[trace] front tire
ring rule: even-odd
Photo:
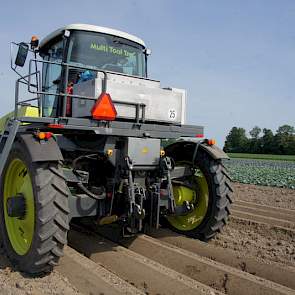
[[[12,148],[1,178],[1,186],[0,191],[1,195],[0,204],[0,234],[2,238],[2,245],[3,249],[14,266],[18,269],[27,273],[34,274],[38,274],[50,272],[59,259],[63,254],[63,248],[67,241],[67,233],[69,226],[68,189],[62,172],[60,163],[56,162],[52,162],[32,163],[32,159],[24,145],[16,141]],[[24,213],[23,216],[13,217],[8,213],[9,209],[8,204],[16,196],[21,196],[25,201]]]
[[[199,149],[194,165],[197,169],[195,174],[191,177],[194,179],[186,182],[192,181],[189,186],[180,184],[176,182],[172,185],[175,197],[176,205],[182,205],[183,201],[195,202],[195,207],[193,211],[185,215],[172,217],[174,216],[167,217],[168,224],[171,229],[175,231],[200,240],[207,241],[215,236],[227,222],[230,212],[229,208],[231,203],[231,196],[233,192],[230,179],[225,167],[220,160],[213,159],[206,151]],[[173,150],[168,147],[167,151],[167,155],[174,159],[176,165],[187,165],[192,167],[191,159],[191,157],[187,157],[189,154],[185,152],[175,154]]]

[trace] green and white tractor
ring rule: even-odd
[[[207,241],[216,235],[228,221],[232,190],[230,179],[222,161],[229,157],[215,145],[213,140],[204,139],[204,127],[185,124],[186,90],[174,88],[162,88],[159,81],[147,78],[147,61],[150,51],[142,40],[130,34],[107,28],[89,25],[73,24],[54,31],[40,42],[34,35],[30,42],[12,43],[12,58],[11,67],[18,75],[15,92],[15,110],[1,119],[0,159],[0,243],[7,256],[20,270],[33,274],[49,273],[63,254],[63,249],[67,242],[67,235],[71,224],[91,224],[94,228],[116,226],[124,238],[133,235],[166,226],[181,234]]]

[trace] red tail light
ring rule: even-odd
[[[202,134],[196,134],[195,137],[198,138],[203,138],[205,136]]]
[[[116,116],[117,116],[117,112],[109,94],[104,92],[98,97],[98,98],[96,102],[91,111],[92,117],[97,120],[102,120],[111,121],[115,120]]]
[[[58,129],[63,129],[64,127],[64,125],[62,124],[49,124],[47,125],[49,128]]]

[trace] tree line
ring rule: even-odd
[[[256,125],[249,133],[250,137],[247,137],[245,128],[235,127],[232,128],[229,133],[226,137],[225,144],[223,150],[230,153],[244,153],[267,154],[291,155],[295,155],[295,127],[288,125],[283,125],[278,128],[275,134],[273,133],[271,129],[264,128],[262,129]]]

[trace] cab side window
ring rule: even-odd
[[[62,73],[62,69],[61,65],[46,63],[44,63],[43,68],[43,91],[48,93],[43,96],[43,116],[49,117],[53,117],[57,115],[57,111],[59,103],[59,96],[54,94],[58,94],[60,92],[60,88],[62,81],[61,77]],[[54,62],[61,63],[63,59],[63,47],[64,43],[62,39],[49,47],[43,60]]]

